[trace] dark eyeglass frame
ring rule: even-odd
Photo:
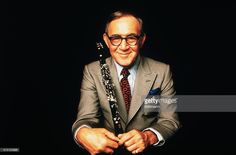
[[[122,42],[123,39],[125,39],[126,43],[131,46],[135,46],[138,42],[139,40],[143,35],[144,34],[138,35],[128,35],[127,37],[123,37],[118,35],[114,36],[109,36],[106,32],[106,34],[110,41],[113,46],[119,46]],[[127,41],[127,39],[131,39],[132,36],[132,39],[136,39],[134,43],[131,43]],[[120,39],[119,43],[115,44],[114,43],[112,40],[113,39]]]

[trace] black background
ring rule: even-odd
[[[0,60],[1,64],[1,81],[0,136],[0,148],[9,147],[19,147],[21,152],[35,152],[70,153],[78,154],[82,152],[74,142],[71,133],[71,126],[76,117],[77,106],[79,98],[79,92],[83,66],[87,63],[98,59],[95,45],[95,41],[101,41],[106,17],[113,11],[120,9],[129,9],[138,13],[143,18],[145,31],[147,35],[147,40],[142,54],[167,63],[171,65],[177,94],[182,95],[194,94],[199,95],[218,94],[216,95],[236,94],[235,69],[235,59],[234,55],[236,51],[235,42],[236,29],[235,16],[236,7],[235,3],[225,1],[219,2],[201,1],[151,2],[145,1],[137,2],[125,1],[95,2],[91,1],[75,2],[15,2],[9,1],[1,3],[1,8],[3,17],[1,33],[2,41]],[[181,112],[180,117],[183,127],[164,146],[159,148],[156,154],[210,154],[236,154],[235,145],[235,113],[214,112],[210,113],[198,112]]]

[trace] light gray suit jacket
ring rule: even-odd
[[[124,100],[122,95],[118,78],[115,65],[112,59],[109,56],[106,60],[110,70],[113,82],[115,86],[115,91],[118,104],[118,109],[120,113],[122,126],[125,132],[135,129],[142,130],[146,128],[150,127],[158,131],[162,136],[165,140],[171,136],[178,129],[180,125],[176,111],[176,104],[165,104],[162,109],[162,106],[160,106],[160,111],[155,113],[144,113],[143,107],[144,103],[143,104],[144,97],[148,95],[153,90],[161,90],[155,95],[168,96],[173,96],[175,93],[169,65],[162,63],[146,57],[141,57],[136,76],[134,90],[133,94],[129,113],[126,112]],[[111,111],[109,105],[102,80],[99,61],[95,61],[85,66],[82,80],[81,89],[80,102],[79,102],[77,118],[72,127],[73,134],[81,125],[88,125],[92,127],[104,127],[110,131],[114,133],[114,128]]]

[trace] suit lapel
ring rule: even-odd
[[[149,66],[145,61],[143,57],[141,57],[140,63],[137,71],[137,75],[136,75],[134,91],[131,102],[130,109],[128,116],[128,120],[127,124],[129,123],[136,113],[137,113],[143,102],[143,100],[147,95],[150,90],[157,75],[150,70]]]
[[[120,84],[118,78],[118,76],[116,68],[114,63],[111,58],[108,58],[107,61],[107,63],[109,67],[111,74],[112,79],[115,86],[115,92],[117,100],[118,108],[118,110],[120,114],[121,119],[123,120],[126,125],[127,119],[127,114],[125,105],[122,93],[121,94]]]

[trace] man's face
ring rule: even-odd
[[[109,25],[107,34],[103,34],[103,38],[110,51],[110,53],[113,59],[120,65],[124,67],[127,67],[133,64],[136,59],[139,52],[139,50],[143,44],[145,40],[145,35],[139,39],[136,45],[129,45],[126,41],[125,39],[122,39],[120,45],[116,46],[112,44],[108,37],[120,36],[124,38],[134,36],[139,36],[141,33],[141,28],[139,22],[134,17],[130,16],[125,16],[127,17],[122,17],[118,19],[112,21]]]

